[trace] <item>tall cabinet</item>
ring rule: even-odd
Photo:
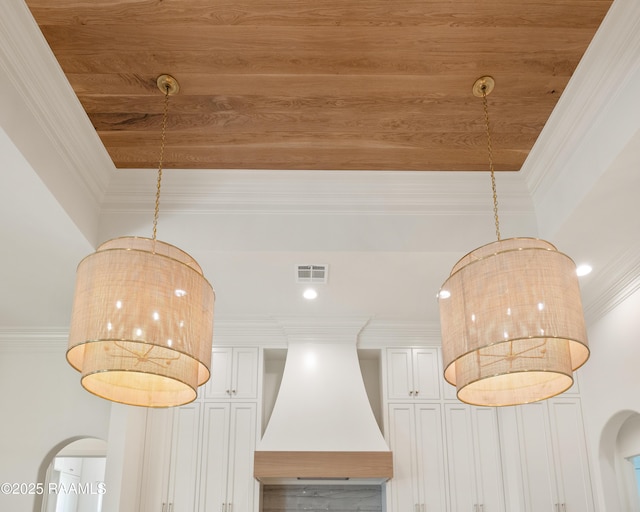
[[[140,498],[140,511],[175,512],[182,510],[195,510],[198,477],[200,430],[201,404],[196,402],[174,409],[151,409],[147,411],[147,419],[143,467]]]
[[[492,408],[474,407],[459,403],[446,403],[445,408],[445,415],[449,485],[451,512],[500,512],[505,511],[501,451],[496,410]]]
[[[394,477],[387,483],[387,511],[395,512],[595,512],[579,392],[576,388],[550,400],[522,406],[498,408],[469,406],[457,400],[454,388],[445,382],[442,376],[440,349],[436,347],[393,348],[384,349],[383,388],[386,438],[393,453]]]
[[[205,435],[202,445],[202,471],[198,511],[203,512],[248,512],[253,511],[258,500],[255,492],[256,482],[253,476],[253,454],[255,450],[257,420],[255,403],[206,403],[204,409],[204,419]]]
[[[146,512],[257,512],[259,487],[253,476],[253,454],[256,445],[258,428],[257,413],[260,351],[256,348],[217,348],[212,363],[212,376],[207,385],[199,390],[199,396],[193,403],[172,409],[148,410],[143,461],[139,511]],[[224,361],[225,371],[215,371]]]
[[[445,466],[443,444],[442,417],[440,404],[429,404],[393,403],[389,406],[388,440],[393,454],[394,476],[390,484],[389,495],[391,505],[390,510],[416,512],[446,511]]]
[[[549,511],[554,512],[594,512],[594,506],[580,400],[577,396],[569,396],[516,407],[503,411],[501,418],[503,430],[510,433],[511,439],[505,446],[505,459],[510,467],[506,477],[511,491],[511,505],[527,512]]]

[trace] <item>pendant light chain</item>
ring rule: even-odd
[[[501,239],[499,223],[497,191],[496,186],[491,139],[489,117],[486,86],[482,84],[481,88],[485,118],[487,141],[487,146],[489,161],[490,172],[493,197],[494,209],[493,207],[497,240],[500,241]]]
[[[156,241],[157,231],[157,225],[159,213],[160,196],[163,165],[164,153],[166,137],[166,131],[168,112],[168,108],[170,92],[170,87],[166,84],[165,89],[164,107],[161,131],[161,144],[159,158],[156,193],[154,214],[153,227],[153,234],[152,238],[154,242]]]

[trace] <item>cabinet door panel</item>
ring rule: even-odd
[[[231,393],[232,348],[213,348],[212,352],[211,367],[211,377],[205,386],[205,397],[209,399],[231,398]]]
[[[392,452],[394,477],[389,483],[389,501],[390,505],[388,509],[392,511],[415,512],[415,505],[421,501],[418,489],[418,478],[416,458],[415,421],[414,404],[389,404],[389,431],[388,438],[390,448]]]
[[[504,493],[502,471],[500,444],[496,410],[491,408],[470,407],[473,418],[473,427],[476,464],[477,499],[484,512],[499,512],[504,510]]]
[[[258,485],[253,475],[253,461],[256,442],[256,404],[232,404],[231,410],[229,446],[229,461],[227,495],[227,501],[233,507],[226,512],[254,512]]]
[[[205,403],[204,412],[202,452],[200,496],[198,510],[202,512],[221,512],[223,504],[226,500],[228,453],[229,423],[230,404],[222,403]]]
[[[255,348],[235,348],[233,354],[232,387],[231,385],[232,398],[239,398],[243,399],[250,398],[257,398],[258,386],[258,350]]]
[[[175,409],[174,416],[172,437],[171,466],[169,485],[169,497],[168,502],[173,504],[172,510],[177,511],[183,510],[188,511],[195,510],[198,485],[198,476],[200,436],[200,423],[201,405],[198,401]]]
[[[554,510],[555,504],[559,503],[554,466],[552,447],[551,433],[546,403],[540,402],[517,407],[518,426],[520,431],[520,446],[525,485],[525,499],[528,511],[532,512],[548,510]]]
[[[139,511],[144,512],[156,512],[162,509],[162,504],[167,502],[169,468],[171,452],[167,447],[171,447],[171,436],[173,417],[175,409],[148,409],[146,413],[147,417],[146,422],[140,496],[140,504]]]
[[[447,510],[446,499],[444,452],[444,441],[442,427],[441,409],[439,404],[419,404],[415,405],[416,426],[417,456],[418,474],[423,485],[423,490],[420,503],[424,504],[426,512]]]
[[[427,400],[438,400],[440,397],[440,382],[441,378],[439,368],[440,368],[438,351],[434,348],[429,348],[425,349],[413,349],[414,397]]]
[[[474,511],[477,503],[475,481],[475,461],[473,444],[471,412],[468,406],[455,404],[445,404],[446,419],[448,468],[449,493],[451,512],[467,512]],[[496,512],[487,508],[485,512]]]
[[[593,512],[594,508],[582,414],[579,400],[575,399],[566,401],[560,400],[549,401],[549,405],[554,441],[554,449],[556,457],[557,476],[561,494],[561,502],[565,504],[566,512]]]
[[[413,397],[412,356],[411,349],[387,349],[387,384],[388,398],[392,400],[399,400],[408,399]]]

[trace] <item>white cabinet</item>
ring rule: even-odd
[[[496,410],[492,408],[474,407],[463,404],[446,403],[445,408],[445,423],[447,435],[447,452],[450,507],[451,512],[500,512],[505,511],[500,444]]]
[[[201,403],[195,402],[173,409],[152,409],[148,410],[140,499],[140,510],[147,512],[174,512],[195,510],[198,482],[198,464]]]
[[[388,441],[393,454],[394,476],[390,481],[388,497],[389,503],[388,510],[414,512],[445,512],[447,508],[445,479],[444,444],[440,404],[428,404],[394,403],[388,405],[389,417],[389,426]]]
[[[256,399],[258,394],[258,378],[259,350],[254,347],[215,347],[212,354],[211,369],[211,377],[205,386],[204,399]]]
[[[516,407],[501,411],[501,420],[505,433],[518,433],[503,440],[506,464],[513,470],[517,468],[522,471],[507,471],[507,490],[512,499],[511,505],[513,509],[531,512],[545,511],[554,512],[593,512],[594,506],[580,402],[578,398],[560,398]]]
[[[387,394],[389,400],[402,400],[411,399],[434,400],[440,399],[440,375],[439,352],[436,348],[429,347],[425,348],[399,348],[387,349],[386,353],[387,361]]]
[[[204,403],[204,431],[202,449],[201,482],[198,511],[203,512],[252,512],[256,509],[258,484],[253,475],[253,457],[256,441],[256,403]]]

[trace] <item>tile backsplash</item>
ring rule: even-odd
[[[262,512],[322,512],[326,511],[335,512],[383,512],[382,485],[338,485],[328,484],[326,485],[265,485],[263,489]]]

